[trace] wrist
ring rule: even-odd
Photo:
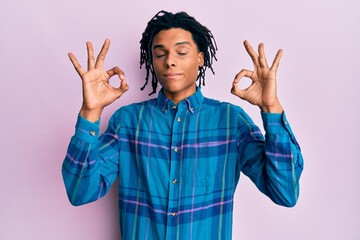
[[[269,106],[261,106],[260,108],[262,112],[269,113],[283,113],[283,109],[281,105],[279,104],[275,104],[277,105]]]
[[[102,112],[102,109],[90,109],[92,110],[81,108],[79,114],[84,118],[91,122],[95,122],[99,120]]]

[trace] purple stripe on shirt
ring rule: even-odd
[[[214,147],[222,145],[225,145],[229,143],[231,143],[237,141],[233,139],[233,140],[222,141],[204,142],[197,144],[186,144],[180,147],[183,148],[199,148],[210,147]],[[171,149],[167,146],[162,145],[158,144],[154,144],[149,142],[145,142],[120,138],[120,141],[128,142],[140,145],[148,146],[149,147],[162,148],[168,150],[170,150]]]
[[[125,203],[129,203],[139,206],[147,207],[148,208],[152,211],[156,213],[167,214],[167,212],[163,210],[153,208],[153,207],[148,204],[140,202],[141,201],[128,200],[123,198],[119,198],[119,200],[125,202]]]
[[[233,198],[230,199],[226,201],[222,201],[204,206],[196,208],[188,209],[177,212],[178,216],[180,214],[193,213],[199,211],[208,209],[213,207],[225,205],[230,203],[233,202]],[[145,207],[156,213],[170,215],[172,214],[164,210],[156,209],[149,205],[149,204],[138,201],[132,200],[128,200],[123,198],[119,198],[119,200],[124,202],[127,203],[133,204],[139,206]]]
[[[66,155],[68,159],[70,159],[72,163],[83,166],[86,164],[86,162],[79,161],[77,160],[68,153]],[[96,161],[94,160],[92,161],[87,161],[88,166],[89,165],[91,165],[95,163]]]
[[[225,144],[231,143],[237,141],[234,139],[231,140],[221,141],[206,142],[191,144],[186,144],[181,147],[184,148],[198,148],[209,147],[213,147],[223,145],[227,145]]]
[[[233,202],[233,198],[226,201],[223,201],[207,205],[208,206],[204,206],[200,207],[191,209],[179,211],[178,214],[184,214],[186,213],[199,211],[211,208],[216,206],[220,206]],[[169,216],[169,213],[168,214]]]
[[[287,154],[277,153],[266,151],[266,154],[269,155],[276,157],[278,157],[291,158],[292,156],[292,154]]]
[[[126,139],[124,138],[120,138],[120,141],[133,143],[138,145],[142,145],[150,147],[161,148],[168,150],[170,150],[170,148],[166,146],[157,144],[153,144],[148,142],[148,143],[135,140]]]

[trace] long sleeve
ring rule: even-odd
[[[303,169],[303,160],[299,144],[296,140],[284,113],[280,114],[262,113],[261,114],[266,134],[264,140],[262,133],[254,125],[250,120],[249,124],[244,124],[241,130],[241,134],[238,146],[241,155],[240,159],[243,164],[242,172],[246,175],[253,181],[260,191],[267,195],[272,201],[280,205],[290,207],[294,206],[297,201],[299,193],[299,179]]]
[[[118,171],[119,154],[117,137],[114,132],[113,124],[110,123],[106,132],[99,138],[99,121],[95,123],[90,122],[83,118],[79,114],[75,130],[75,134],[71,139],[68,148],[66,156],[63,163],[62,170],[63,178],[69,200],[74,205],[79,205],[94,201],[98,199],[106,194],[117,177]]]

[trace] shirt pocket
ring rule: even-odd
[[[217,156],[209,157],[209,156],[204,158],[200,157],[196,158],[191,158],[184,160],[184,168],[183,179],[185,179],[187,185],[194,187],[203,187],[215,189],[224,188],[234,187],[235,173],[235,166],[231,167],[232,164],[228,160],[226,156]]]

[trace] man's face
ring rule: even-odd
[[[154,38],[152,44],[152,55],[153,65],[156,76],[163,88],[165,95],[176,103],[192,95],[196,90],[196,81],[199,67],[203,66],[204,62],[204,54],[198,51],[197,45],[194,41],[190,32],[179,28],[172,28],[172,29],[160,31]]]

